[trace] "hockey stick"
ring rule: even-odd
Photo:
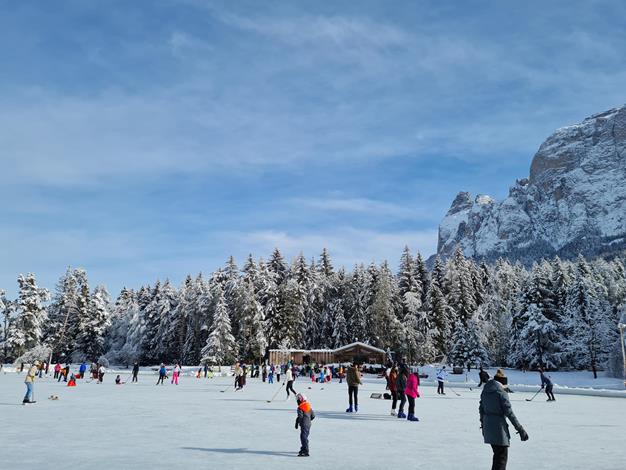
[[[456,391],[454,388],[448,385],[448,388],[452,390],[454,394],[458,397],[462,396],[457,392]]]
[[[267,400],[267,403],[271,403],[276,397],[278,394],[282,389],[285,384],[285,382],[283,382],[279,388],[270,400]]]
[[[526,401],[530,402],[534,400],[533,399],[544,389],[542,388],[540,388],[529,400],[527,397]]]

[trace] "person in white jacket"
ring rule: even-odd
[[[96,383],[101,383],[103,382],[103,378],[106,372],[105,366],[101,365],[100,366],[98,369],[98,382]]]
[[[442,368],[437,371],[437,375],[436,375],[438,382],[438,386],[437,393],[440,394],[445,395],[444,387],[444,383],[447,377],[447,373],[446,368],[444,365]]]
[[[288,400],[289,396],[290,389],[292,393],[293,392],[294,396],[298,394],[296,392],[293,388],[294,377],[292,369],[288,367],[286,371],[286,386],[287,398]]]
[[[24,382],[26,386],[26,393],[23,399],[23,404],[32,403],[36,403],[33,399],[34,395],[34,383],[38,373],[39,369],[40,361],[35,361],[33,365],[29,368]]]

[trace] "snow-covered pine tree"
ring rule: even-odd
[[[261,288],[257,294],[263,309],[266,325],[266,336],[269,348],[278,348],[282,340],[281,335],[281,327],[283,304],[283,300],[277,282],[277,277],[275,273],[269,270],[267,266],[264,262],[259,262],[259,276],[261,284]]]
[[[160,322],[161,320],[159,308],[159,304],[161,301],[162,290],[161,283],[158,279],[154,287],[151,292],[150,300],[143,310],[144,318],[144,329],[141,347],[142,356],[141,361],[145,364],[153,364],[159,361],[159,355],[157,349],[159,339],[158,336]]]
[[[130,354],[125,354],[124,347],[126,344],[134,314],[137,314],[136,298],[133,290],[123,287],[112,309],[110,319],[110,325],[107,332],[105,346],[107,360],[112,364],[127,365],[139,358]]]
[[[223,291],[218,284],[213,291],[216,301],[216,305],[213,317],[213,322],[205,345],[201,352],[202,358],[202,362],[206,362],[220,366],[233,363],[237,357],[237,344],[232,333],[230,318]]]
[[[465,258],[462,248],[458,246],[453,256],[448,262],[446,274],[447,280],[450,287],[448,298],[448,305],[455,311],[455,323],[458,319],[464,326],[477,309],[477,305],[472,272],[472,263]]]
[[[371,304],[368,308],[368,315],[372,326],[371,332],[374,345],[383,349],[390,348],[394,351],[402,347],[402,326],[398,318],[398,314],[401,310],[398,300],[395,279],[385,261],[381,266],[377,276],[376,283],[373,290],[373,300]]]
[[[45,304],[49,299],[49,294],[47,290],[38,286],[34,274],[31,273],[18,276],[19,293],[17,303],[17,314],[9,329],[8,336],[8,346],[15,357],[20,356],[29,350],[41,345],[44,325],[47,320],[47,313]]]
[[[75,341],[78,334],[80,317],[79,304],[79,288],[77,278],[78,271],[72,269],[68,267],[65,273],[58,281],[53,299],[49,309],[49,320],[46,325],[45,332],[46,341],[51,347],[53,352],[53,356],[61,360],[69,358],[72,352],[75,348]]]
[[[174,309],[170,312],[166,335],[167,341],[167,357],[174,360],[182,361],[184,356],[184,348],[187,332],[189,313],[192,312],[195,306],[195,291],[193,278],[188,274],[178,292],[178,300]]]
[[[281,286],[281,294],[283,307],[276,319],[278,328],[278,343],[281,348],[303,348],[304,334],[306,330],[305,315],[307,303],[307,294],[305,289],[294,279],[289,279]]]
[[[274,274],[274,280],[278,286],[287,281],[289,270],[287,263],[286,263],[282,254],[278,248],[275,248],[268,262],[267,263],[267,267],[270,272]]]
[[[348,330],[347,343],[358,341],[370,343],[370,323],[367,312],[369,300],[371,296],[369,291],[370,283],[365,267],[362,265],[355,265],[352,273],[349,277],[346,295],[346,319],[348,326]]]
[[[263,310],[260,303],[256,298],[253,282],[249,279],[242,284],[240,284],[237,305],[241,309],[238,316],[240,319],[238,344],[242,359],[253,362],[261,361],[266,356],[267,341],[265,336]]]
[[[534,265],[530,277],[523,287],[520,297],[519,310],[513,313],[511,325],[510,351],[508,357],[509,362],[518,367],[535,367],[558,368],[564,358],[564,353],[560,311],[556,311],[552,279],[552,270],[550,264],[545,261],[538,265]]]
[[[579,257],[576,264],[576,277],[567,294],[566,300],[567,338],[565,342],[568,354],[573,366],[580,369],[590,367],[596,379],[598,367],[604,368],[607,363],[609,355],[615,336],[611,334],[614,326],[611,307],[607,298],[607,293],[584,259]]]
[[[86,318],[81,318],[79,334],[77,338],[77,348],[83,356],[83,359],[97,361],[105,351],[105,335],[110,325],[111,305],[111,301],[110,296],[104,286],[98,285],[91,294]]]
[[[427,301],[428,287],[430,282],[429,279],[429,274],[427,269],[426,264],[422,257],[422,255],[418,252],[415,258],[414,263],[415,278],[420,286],[421,298],[422,305],[425,305]]]
[[[331,348],[338,348],[344,346],[349,343],[348,327],[345,312],[345,305],[347,297],[347,291],[349,287],[348,280],[345,270],[342,267],[335,275],[334,294],[330,301],[331,303],[329,307],[330,315],[332,322],[332,326],[329,333],[331,340],[327,345]]]
[[[443,265],[439,257],[436,257],[431,277],[431,281],[429,286],[427,300],[427,310],[429,317],[429,323],[432,329],[434,348],[437,355],[447,355],[451,338],[452,324],[452,313],[445,296],[444,291],[444,270]]]
[[[487,352],[483,344],[484,340],[479,326],[479,322],[474,315],[464,325],[459,319],[454,330],[451,343],[450,356],[454,364],[466,366],[468,371],[474,366],[482,363],[487,360]]]

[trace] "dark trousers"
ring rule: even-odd
[[[408,407],[408,414],[410,415],[414,415],[415,411],[415,398],[410,396],[407,396],[409,406]]]
[[[286,387],[287,397],[289,397],[289,393],[291,389],[291,392],[295,395],[297,394],[295,390],[293,388],[293,381],[288,381]]]
[[[545,389],[545,392],[549,399],[551,400],[555,400],[555,398],[553,392],[553,385],[547,385]]]
[[[398,393],[395,391],[391,391],[392,401],[392,410],[395,410],[396,408],[398,397]]]
[[[437,393],[440,394],[444,394],[444,382],[442,381],[438,381],[438,386]]]
[[[349,400],[349,406],[352,407],[354,403],[354,406],[358,406],[358,386],[349,386],[348,388]]]
[[[300,436],[301,446],[300,453],[310,454],[309,453],[309,436],[310,428],[306,426],[301,426],[300,429]]]
[[[59,375],[59,373],[60,372],[56,371],[54,373],[54,379],[57,379]]]
[[[166,376],[164,375],[160,375],[156,385],[163,384],[164,381]]]
[[[506,446],[491,445],[493,450],[493,457],[491,470],[506,470],[506,468],[508,457],[508,447]]]
[[[137,382],[138,380],[137,373],[133,373],[132,380],[132,382]]]
[[[402,391],[398,391],[397,393],[400,401],[399,409],[399,413],[403,413],[404,412],[404,408],[406,401],[406,394]]]

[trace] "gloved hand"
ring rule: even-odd
[[[519,432],[519,434],[522,442],[523,441],[527,441],[529,438],[528,434],[527,433],[524,429],[521,429]]]
[[[295,429],[298,429],[299,425],[299,423],[296,419],[295,425]]]

